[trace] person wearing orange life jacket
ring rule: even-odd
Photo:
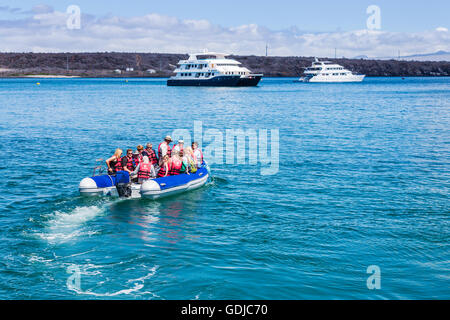
[[[196,159],[196,161],[198,168],[203,162],[203,155],[202,151],[198,148],[198,143],[193,141],[192,146],[193,153]]]
[[[149,179],[155,178],[156,176],[155,168],[154,167],[147,156],[144,156],[142,161],[136,168],[133,172],[132,175],[136,175],[137,173],[138,183],[141,184]]]
[[[161,177],[165,177],[169,175],[170,167],[170,159],[168,155],[166,154],[162,159],[162,163],[158,173],[157,178]]]
[[[172,153],[176,151],[178,152],[183,151],[184,147],[184,141],[179,139],[177,144],[173,146],[172,151]]]
[[[170,143],[172,142],[172,138],[170,136],[166,136],[163,142],[160,143],[158,147],[158,155],[160,167],[162,165],[164,156],[167,155],[168,155],[170,159],[171,155],[171,150]]]
[[[169,175],[179,175],[182,167],[182,158],[180,158],[179,153],[180,152],[174,152],[172,153],[171,162],[171,167],[169,173]]]
[[[122,152],[123,151],[119,148],[117,148],[113,156],[106,160],[106,162],[108,169],[108,174],[113,174],[119,171],[121,171],[123,170],[121,158]]]

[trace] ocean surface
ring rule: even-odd
[[[4,158],[0,163],[0,299],[450,299],[450,78],[368,78],[360,84],[295,84],[292,79],[266,79],[255,88],[197,88],[167,87],[164,79],[0,79],[0,150]],[[201,121],[204,133],[210,128],[225,135],[226,129],[279,130],[279,169],[275,175],[261,175],[262,164],[211,163],[211,181],[201,189],[158,201],[80,197],[77,186],[81,179],[91,175],[97,159],[110,157],[118,146],[124,149],[152,141],[155,149],[164,136],[179,128],[194,133],[194,121]]]

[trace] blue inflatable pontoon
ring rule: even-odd
[[[131,189],[129,196],[133,198],[139,198],[141,197],[155,199],[195,189],[204,185],[207,181],[209,174],[207,167],[203,164],[195,173],[170,176],[147,180],[143,184],[131,183],[129,174],[125,171],[121,171],[113,175],[102,175],[85,178],[80,182],[79,187],[80,194],[85,195],[100,195],[123,196],[121,187],[125,185]]]

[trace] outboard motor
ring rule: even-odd
[[[132,190],[131,189],[130,177],[128,172],[124,171],[120,171],[116,173],[116,187],[119,197],[127,197],[125,198],[131,197]]]

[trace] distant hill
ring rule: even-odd
[[[356,56],[352,58],[354,59],[368,59],[370,58],[366,55],[359,55],[361,56]]]
[[[408,60],[423,61],[450,61],[450,52],[442,51],[437,51],[439,52],[428,54],[421,54],[406,56],[400,58],[402,59]]]
[[[171,76],[174,69],[179,60],[189,57],[183,54],[133,53],[106,52],[104,53],[0,53],[0,77],[14,77],[32,75],[58,75],[92,77],[166,77]],[[355,59],[338,59],[326,58],[340,64],[353,71],[371,76],[450,76],[450,61],[437,62],[427,61],[372,60],[363,58]],[[231,56],[254,72],[262,73],[267,77],[297,77],[301,75],[305,67],[309,67],[314,59],[313,57]]]
[[[397,60],[416,61],[445,61],[450,62],[450,52],[443,51],[439,51],[434,53],[420,54],[404,56],[396,57],[381,57],[376,59],[384,60],[388,60],[393,59]]]

